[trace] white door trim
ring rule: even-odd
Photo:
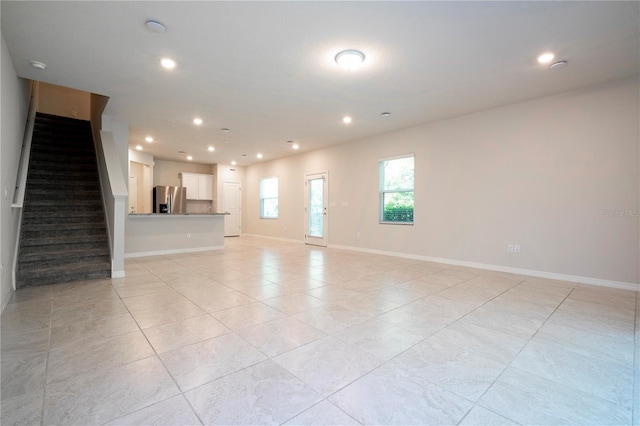
[[[328,171],[322,171],[324,172],[311,173],[305,174],[304,184],[305,186],[305,191],[304,205],[305,217],[304,240],[306,244],[322,246],[326,247],[328,244],[329,220],[328,198],[329,190],[329,182]],[[309,181],[323,178],[323,218],[322,237],[310,236],[309,227],[310,220],[309,215]]]

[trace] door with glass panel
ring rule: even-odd
[[[323,173],[306,175],[305,182],[305,243],[320,246],[327,246],[328,220],[328,211],[327,207],[328,201],[328,173]]]

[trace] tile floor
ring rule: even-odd
[[[137,258],[126,261],[127,277],[28,289],[16,292],[1,317],[1,424],[115,424],[189,425],[194,424],[457,424],[640,425],[640,298],[636,292],[557,281],[247,237],[227,239],[224,251]]]

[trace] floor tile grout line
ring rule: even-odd
[[[337,409],[358,423],[358,424],[363,425],[363,423],[359,421],[336,405],[329,401],[327,397],[322,397],[322,399],[309,407],[278,424],[281,426],[284,425],[295,418],[308,411],[325,401],[330,404]]]
[[[515,355],[508,364],[500,363],[506,366],[486,388],[482,394],[473,402],[475,407],[477,405],[489,410],[513,422],[513,420],[501,413],[495,412],[495,411],[481,405],[480,401],[484,396],[494,385],[506,371],[510,368],[512,363],[519,355],[533,338],[540,328],[542,328],[547,321],[564,301],[569,296],[570,292],[554,310],[540,326],[525,345]],[[504,291],[477,308],[445,327],[446,328],[483,306],[499,297],[513,288],[514,288],[527,280],[525,279]],[[458,424],[462,422],[464,419],[472,410],[468,411]],[[475,351],[469,350],[473,353]],[[481,327],[483,326],[479,325],[477,326]],[[511,334],[510,332],[505,334]]]
[[[54,303],[53,290],[52,288],[51,295],[50,316],[49,321],[49,325],[48,329],[49,333],[47,350],[47,354],[45,362],[45,370],[43,378],[42,403],[40,418],[40,424],[44,426],[44,416],[46,404],[47,388],[47,379],[49,367],[49,360],[51,348],[52,327],[53,321],[53,311]]]
[[[570,296],[568,295],[567,295],[560,304],[560,305],[556,306],[556,308],[547,318],[534,334],[531,338],[530,336],[529,342],[531,342],[538,332],[544,325],[547,321],[556,311],[561,304]],[[445,329],[462,318],[467,315],[471,312],[474,312],[470,310],[470,312],[455,320],[454,322],[447,324],[441,329],[435,332],[431,335],[422,340],[421,341],[421,342],[428,339],[429,338],[434,334],[435,334]],[[422,297],[411,302],[407,302],[407,304],[413,303],[417,300],[421,300],[430,296],[432,295],[427,295]],[[52,320],[50,319],[49,333],[51,339]],[[454,286],[449,287],[447,288],[452,288],[459,285],[465,283],[463,282],[459,283],[458,283]],[[377,314],[377,315],[371,318],[372,319],[374,320],[382,314]],[[489,302],[486,302],[482,305],[481,305],[474,309],[474,311],[479,308]],[[637,304],[636,306],[635,313],[635,314],[636,319],[638,314],[637,309]],[[390,360],[385,360],[380,366],[384,365]],[[142,332],[142,330],[136,320],[136,323],[138,327]],[[155,352],[157,357],[157,353],[153,347],[153,345],[150,346],[154,349],[154,354]],[[519,353],[523,350],[526,345],[518,352]],[[499,296],[499,294],[492,299],[489,300],[492,300]],[[335,284],[336,285],[340,286],[340,282]],[[370,372],[362,376],[360,377],[363,377],[370,373]],[[518,285],[519,284],[515,284],[512,288]],[[509,290],[510,289],[506,289],[503,293]],[[288,317],[292,317],[291,316],[285,313]],[[132,313],[127,309],[130,315]],[[439,291],[443,291],[447,289],[443,289]],[[367,293],[360,292],[359,293],[365,294]],[[638,326],[634,323],[634,327]],[[514,359],[517,358],[518,355],[515,356]],[[49,345],[51,344],[51,340],[50,339]],[[184,392],[181,392],[183,395],[184,397]],[[43,421],[41,415],[41,422]],[[224,285],[226,284],[222,283],[220,284]],[[636,298],[638,297],[636,292]],[[208,312],[206,313],[210,314],[212,313]],[[242,339],[242,337],[238,336],[238,337]],[[175,261],[174,261],[176,263],[180,263]],[[569,294],[571,294],[572,290]],[[512,360],[509,364],[511,364]],[[470,279],[466,280],[469,281]],[[335,335],[335,334],[336,333],[332,334]],[[405,306],[407,305],[402,305]],[[144,331],[143,334],[144,336]],[[635,347],[634,350],[635,352]],[[250,367],[245,367],[248,368]],[[380,367],[375,367],[378,368]],[[229,373],[232,374],[234,373]],[[325,398],[326,399],[329,397]]]
[[[204,423],[198,414],[194,409],[186,397],[186,396],[174,377],[171,373],[155,348],[151,343],[133,314],[129,308],[124,302],[116,290],[116,293],[127,310],[127,311],[137,326],[139,331],[145,339],[150,348],[152,349],[155,355],[154,355],[159,361],[173,382],[179,392],[187,402],[195,415],[203,426]],[[116,420],[119,418],[129,415],[151,406],[157,403],[162,402],[174,397],[175,395],[173,396],[146,406],[112,419],[104,423]],[[140,361],[141,360],[137,360],[127,364]],[[112,288],[114,288],[112,283]],[[152,357],[148,357],[147,359]]]
[[[576,287],[574,287],[535,332],[528,341],[513,358],[508,365],[508,368],[503,371],[492,383],[478,399],[479,402],[484,396],[506,371],[509,368],[513,368],[522,371],[516,367],[513,367],[512,364],[522,352],[531,342],[551,317],[569,297]],[[530,374],[543,379],[583,392],[590,396],[610,403],[618,406],[625,410],[629,410],[628,408],[621,404],[591,393],[586,391],[556,380],[547,378],[531,372],[525,371],[525,373]],[[507,417],[499,413],[497,413],[506,418]],[[484,408],[488,408],[483,406],[480,404]]]

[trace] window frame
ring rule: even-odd
[[[279,219],[279,176],[271,176],[260,179],[259,186],[260,208],[260,219]],[[263,182],[273,180],[275,179],[276,183],[276,197],[265,197],[263,193]],[[265,200],[275,200],[275,202],[277,213],[273,216],[265,215]]]
[[[413,153],[378,159],[378,189],[379,193],[378,210],[378,218],[379,224],[386,225],[398,225],[413,226],[415,222],[415,154]],[[411,188],[402,188],[388,189],[384,188],[385,181],[384,170],[384,166],[387,162],[395,160],[409,159],[409,158],[413,160],[413,184]],[[412,221],[394,221],[384,220],[384,209],[385,195],[394,193],[411,193],[413,197],[412,211]]]

